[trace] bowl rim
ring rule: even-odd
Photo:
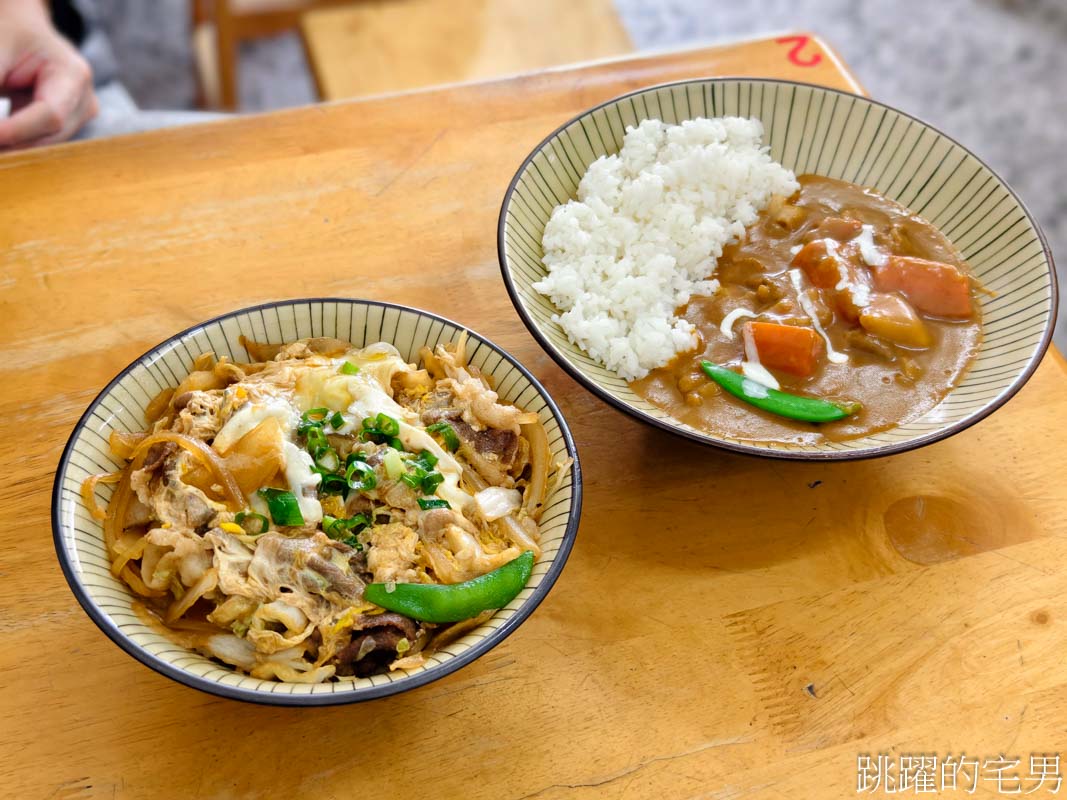
[[[443,316],[411,306],[376,300],[333,297],[311,297],[265,302],[221,314],[188,327],[152,347],[121,370],[92,400],[73,428],[57,466],[51,495],[51,517],[53,541],[62,572],[78,603],[102,632],[123,650],[142,664],[180,684],[225,698],[264,705],[298,707],[343,705],[371,700],[415,689],[444,677],[471,663],[508,638],[538,607],[556,582],[568,559],[578,531],[582,507],[583,483],[578,452],[567,422],[555,401],[534,375],[508,352],[472,329]],[[63,542],[63,525],[60,512],[62,486],[77,439],[93,412],[124,378],[148,359],[169,345],[204,327],[260,310],[314,303],[336,303],[378,307],[417,314],[467,332],[499,354],[526,378],[545,402],[557,422],[572,464],[571,484],[571,505],[559,548],[536,589],[501,625],[465,651],[436,666],[428,668],[414,675],[379,685],[320,694],[281,694],[228,685],[186,672],[134,643],[95,602],[71,563]]]
[[[670,81],[647,86],[610,98],[568,119],[541,140],[523,160],[512,178],[504,195],[498,218],[497,243],[498,262],[509,298],[526,327],[538,343],[559,366],[586,389],[615,409],[633,417],[644,423],[705,446],[750,456],[792,461],[845,461],[875,459],[916,449],[950,437],[978,423],[1006,404],[1032,376],[1043,359],[1053,338],[1059,303],[1059,287],[1053,254],[1042,229],[1033,215],[1009,183],[969,148],[925,120],[867,96],[831,87],[795,80],[741,76],[713,76]],[[1050,280],[1050,309],[1041,339],[1022,371],[998,396],[977,411],[955,423],[907,441],[855,451],[810,451],[777,449],[754,444],[718,440],[678,427],[618,400],[592,380],[560,354],[526,311],[513,281],[505,252],[508,209],[520,179],[535,157],[564,130],[597,111],[646,92],[698,84],[741,82],[786,85],[832,93],[859,99],[901,115],[935,132],[972,157],[1006,189],[1035,231],[1044,254]]]

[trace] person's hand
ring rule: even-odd
[[[75,48],[52,27],[45,3],[40,0],[0,0],[0,94],[12,97],[13,110],[10,117],[0,120],[0,150],[36,146],[67,140],[97,113],[97,102],[93,89],[91,68]]]

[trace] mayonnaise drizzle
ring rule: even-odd
[[[825,239],[827,251],[835,261],[840,279],[834,288],[838,291],[844,290],[848,291],[854,305],[858,308],[863,308],[870,305],[870,290],[865,284],[852,281],[846,264],[839,254],[837,243],[829,239]]]
[[[276,398],[268,398],[264,400],[252,400],[247,402],[231,414],[214,438],[212,445],[215,450],[224,454],[248,433],[267,419],[273,417],[280,422],[287,433],[298,421],[299,415],[288,401]]]
[[[317,489],[322,477],[312,471],[314,462],[308,453],[287,440],[284,444],[285,466],[285,474],[290,490],[295,496],[305,523],[319,523],[323,517],[321,504],[317,498]]]
[[[815,330],[824,340],[827,350],[827,357],[830,362],[839,364],[848,362],[848,356],[835,350],[829,338],[818,319],[817,312],[805,291],[803,283],[803,276],[799,269],[789,269],[789,275],[790,279],[797,293],[798,301],[804,311],[809,317]]]
[[[767,388],[776,389],[780,389],[780,385],[776,378],[760,362],[744,361],[742,364],[742,372],[746,379],[759,384]]]
[[[861,256],[866,264],[873,267],[884,266],[888,260],[888,255],[882,250],[876,246],[873,237],[873,225],[863,225],[860,234],[855,240],[859,246]]]
[[[734,335],[733,326],[739,318],[745,317],[752,318],[757,316],[755,313],[745,308],[736,308],[728,313],[723,319],[720,325],[720,330],[727,339],[733,339]]]
[[[752,337],[746,328],[743,338],[746,358],[741,365],[743,374],[748,381],[754,382],[768,388],[780,389],[780,385],[776,378],[762,364],[759,358],[758,350]],[[757,395],[762,397],[767,395]]]
[[[768,388],[774,387],[768,387],[758,382],[746,377],[742,381],[741,389],[747,396],[761,399],[769,396]]]

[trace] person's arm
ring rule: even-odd
[[[10,117],[0,120],[0,150],[35,146],[62,141],[71,137],[97,113],[97,102],[93,89],[91,69],[79,52],[53,28],[47,6],[42,0],[0,0],[0,94],[14,96],[14,110]],[[20,105],[19,96],[29,99]]]

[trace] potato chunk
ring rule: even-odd
[[[906,347],[923,349],[930,346],[931,338],[922,320],[911,306],[898,296],[890,294],[876,294],[871,297],[870,305],[864,308],[859,318],[860,325],[871,334]]]

